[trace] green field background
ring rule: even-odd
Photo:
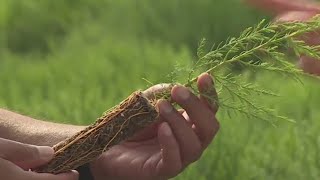
[[[230,36],[236,36],[246,27],[256,23],[267,16],[252,9],[239,0],[119,0],[115,1],[109,0],[57,0],[53,1],[47,0],[38,1],[0,0],[0,107],[5,108],[37,118],[51,121],[75,124],[90,124],[103,112],[119,102],[133,91],[146,88],[148,84],[143,78],[156,82],[166,82],[171,80],[167,75],[174,70],[176,62],[187,64],[195,60],[197,44],[202,37],[206,37],[210,43],[218,43]],[[230,117],[222,110],[217,114],[221,124],[221,130],[201,159],[186,169],[177,179],[205,180],[218,179],[244,179],[318,179],[320,175],[320,156],[318,152],[320,148],[320,110],[320,82],[303,78],[301,84],[278,75],[258,71],[251,80],[266,88],[272,89],[280,94],[279,98],[266,98],[258,97],[261,104],[274,108],[280,113],[296,120],[296,123],[278,122],[275,127],[267,122],[245,118],[235,114]]]

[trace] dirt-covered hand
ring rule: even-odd
[[[208,99],[203,96],[195,96],[188,88],[181,86],[174,86],[171,91],[172,100],[184,109],[176,110],[167,100],[160,100],[157,104],[160,114],[160,118],[158,122],[145,129],[133,138],[121,144],[115,146],[106,152],[97,160],[91,164],[91,170],[96,180],[115,179],[167,179],[176,176],[190,164],[198,160],[203,152],[211,142],[219,128],[219,124],[215,116],[218,108],[213,101]],[[213,86],[213,80],[209,74],[204,73],[200,75],[197,82],[199,91],[203,92],[212,97],[218,96]],[[157,91],[163,86],[155,86],[145,92],[147,94],[151,91]]]
[[[77,172],[72,172],[63,174],[55,175],[43,173],[41,174],[30,171],[28,170],[30,169],[46,163],[53,157],[53,150],[51,147],[37,146],[30,145],[17,142],[1,138],[0,139],[0,179],[7,180],[77,180],[78,176]]]

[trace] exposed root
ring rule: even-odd
[[[156,121],[158,114],[155,108],[155,100],[150,100],[143,95],[141,91],[135,92],[117,106],[105,113],[102,117],[98,118],[96,122],[80,132],[54,146],[55,154],[53,159],[46,165],[33,169],[37,172],[58,174],[72,170],[97,158],[105,151],[112,147],[129,138],[137,132],[147,126]]]

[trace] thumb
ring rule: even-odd
[[[29,169],[43,164],[47,162],[52,158],[54,154],[54,150],[50,147],[42,146],[36,146],[22,143],[5,139],[1,138],[0,139],[0,158],[7,160],[19,166],[24,169]]]

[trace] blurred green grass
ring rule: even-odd
[[[77,124],[89,124],[103,112],[120,101],[136,89],[144,89],[148,84],[141,78],[146,78],[153,82],[165,82],[171,80],[166,76],[173,70],[177,60],[181,63],[190,63],[194,58],[199,38],[206,37],[212,43],[218,43],[230,36],[236,35],[246,27],[256,23],[264,16],[247,7],[239,0],[214,1],[210,0],[165,0],[161,1],[149,0],[88,1],[80,0],[75,3],[71,0],[37,1],[0,0],[0,83],[0,107],[6,108],[41,119]],[[257,73],[255,81],[263,86],[273,89],[283,95],[278,99],[261,99],[261,103],[276,108],[280,113],[298,120],[295,124],[287,122],[279,122],[277,128],[266,122],[252,120],[239,116],[228,117],[223,110],[218,114],[221,124],[221,130],[214,142],[199,161],[191,166],[175,179],[317,179],[320,174],[318,170],[320,167],[318,151],[320,147],[318,132],[320,124],[317,120],[320,114],[318,100],[320,99],[318,82],[306,79],[302,85],[273,74]]]

